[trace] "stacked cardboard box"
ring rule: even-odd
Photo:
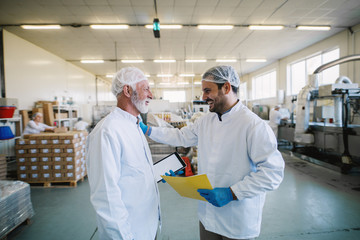
[[[53,182],[64,182],[77,181],[86,175],[85,158],[87,131],[71,131],[73,132],[61,133],[46,133],[26,135],[26,139],[18,139],[16,142],[16,151],[18,179],[23,181],[32,183]]]
[[[7,176],[7,166],[6,155],[2,154],[0,154],[0,180],[5,180]]]

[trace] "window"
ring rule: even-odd
[[[163,99],[165,100],[169,100],[169,102],[185,102],[186,96],[185,91],[164,91],[163,94]]]
[[[273,71],[257,76],[252,79],[252,87],[253,99],[262,99],[267,98],[276,97],[276,72],[274,69]]]
[[[239,96],[241,101],[247,100],[247,82],[243,82],[245,83],[241,83],[239,89]]]
[[[332,61],[339,58],[340,53],[339,48],[332,50],[327,52],[321,53],[308,57],[304,59],[290,64],[288,70],[287,95],[294,95],[298,94],[301,89],[307,84],[308,79],[308,75],[312,74],[318,67],[324,64]],[[337,78],[338,78],[339,74],[339,66],[337,65],[332,67],[321,72],[320,75],[318,85],[322,85],[334,83]]]

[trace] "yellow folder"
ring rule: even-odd
[[[172,188],[182,196],[185,197],[201,200],[206,201],[206,199],[201,196],[197,191],[197,189],[213,189],[208,179],[206,174],[200,174],[202,175],[197,175],[189,177],[179,177],[165,176],[161,176]]]

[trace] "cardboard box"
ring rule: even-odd
[[[23,181],[27,181],[29,179],[29,175],[26,173],[18,173],[17,176],[18,179]]]
[[[18,174],[21,173],[25,173],[29,170],[29,166],[22,165],[18,165],[17,171],[18,169]]]
[[[50,126],[53,126],[54,124],[54,115],[52,103],[45,103],[43,104],[44,118],[44,123]]]
[[[60,181],[64,180],[64,173],[58,172],[53,172],[53,180],[56,181]]]
[[[16,145],[24,145],[28,144],[28,141],[30,140],[26,139],[16,139]]]
[[[69,118],[69,117],[68,113],[55,113],[57,112],[54,113],[55,119],[60,119]]]
[[[68,128],[66,127],[61,127],[53,129],[54,131],[54,133],[64,133],[68,132]]]
[[[53,175],[52,172],[42,172],[41,171],[39,180],[42,181],[53,181],[54,177],[53,179]]]
[[[42,165],[48,165],[52,163],[52,157],[40,157],[40,159],[39,164]]]

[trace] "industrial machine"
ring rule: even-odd
[[[352,55],[332,61],[317,68],[311,76],[310,74],[308,84],[301,90],[297,96],[296,119],[291,118],[291,122],[283,123],[279,126],[278,138],[289,141],[293,145],[292,152],[302,154],[321,161],[341,170],[344,173],[355,171],[360,164],[360,124],[354,124],[354,117],[359,115],[360,101],[360,89],[358,85],[353,83],[348,77],[340,76],[334,84],[318,86],[319,73],[330,67],[347,62],[360,60],[360,55]],[[331,105],[318,105],[318,101],[328,100],[334,104]],[[310,120],[312,114],[312,122]]]

